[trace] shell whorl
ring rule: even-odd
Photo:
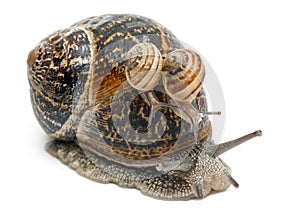
[[[205,76],[205,71],[204,66],[200,57],[198,54],[190,50],[182,49],[178,49],[168,54],[163,66],[163,81],[164,87],[168,95],[173,99],[177,101],[192,101],[197,95],[200,92],[202,83]]]
[[[127,54],[128,58],[128,65],[125,71],[126,76],[127,80],[132,87],[138,90],[143,91],[147,91],[151,90],[156,86],[159,81],[161,77],[161,71],[163,62],[161,54],[157,47],[151,43],[139,43],[132,47]]]

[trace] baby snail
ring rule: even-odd
[[[152,89],[156,86],[161,78],[161,72],[163,61],[161,54],[157,47],[151,43],[138,43],[129,50],[127,54],[128,58],[128,61],[125,68],[125,72],[127,80],[132,87],[140,91],[145,92],[141,94],[145,102],[151,107],[149,119],[147,128],[149,129],[152,122],[153,115],[154,109],[157,110],[164,106],[164,104],[159,102],[157,98],[153,92],[152,94]]]
[[[174,108],[174,111],[184,119],[190,123],[196,139],[196,141],[198,136],[197,131],[197,125],[201,120],[204,114],[215,114],[219,115],[222,112],[200,112],[190,103],[194,100],[201,90],[201,88],[205,75],[205,71],[203,63],[199,55],[193,51],[184,49],[177,49],[170,53],[164,63],[163,71],[163,84],[167,94],[171,97],[178,107],[178,109]]]
[[[238,187],[238,183],[232,178],[230,168],[218,157],[223,153],[252,138],[261,135],[262,131],[256,131],[235,140],[216,145],[212,139],[212,126],[208,115],[215,112],[208,112],[207,101],[203,85],[205,73],[205,67],[199,55],[191,50],[187,50],[171,31],[155,21],[138,15],[118,14],[107,15],[91,17],[80,21],[68,28],[57,31],[44,39],[29,53],[27,62],[31,101],[34,113],[40,125],[53,140],[46,145],[46,150],[80,175],[100,183],[113,183],[123,187],[134,188],[151,197],[166,200],[184,200],[204,198],[212,192],[225,190],[231,185]]]
[[[178,49],[168,54],[166,59],[164,62],[159,50],[154,44],[148,43],[138,43],[128,51],[128,66],[126,67],[125,74],[130,85],[136,89],[145,93],[141,94],[146,102],[151,108],[150,112],[148,128],[151,124],[153,116],[154,110],[158,110],[165,107],[169,107],[173,109],[175,113],[190,123],[196,139],[198,138],[197,130],[197,126],[204,114],[221,114],[221,112],[200,112],[190,103],[194,100],[201,90],[202,83],[204,79],[205,73],[203,64],[199,55],[193,51],[184,49]],[[175,104],[160,103],[152,90],[158,83],[161,77],[162,67],[163,69],[163,84],[166,92],[172,99]]]

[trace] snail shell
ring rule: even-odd
[[[149,119],[150,108],[139,93],[139,91],[152,90],[161,77],[162,60],[160,55],[166,55],[176,49],[184,48],[172,33],[159,24],[147,18],[131,15],[107,15],[99,17],[92,17],[77,23],[69,28],[55,32],[45,39],[29,54],[28,63],[28,75],[31,88],[32,103],[36,117],[46,132],[52,137],[59,140],[75,141],[85,152],[96,154],[98,158],[106,158],[112,162],[132,167],[145,167],[156,166],[165,160],[181,154],[186,154],[189,148],[195,144],[194,139],[186,123],[182,124],[181,118],[169,108],[157,112],[157,117],[152,120],[154,124],[149,131],[147,128]],[[160,91],[154,92],[159,102],[170,103],[170,99],[162,86],[158,86]],[[199,108],[206,108],[206,98],[199,94]],[[150,72],[143,72],[142,67],[149,71],[155,71],[152,76]],[[207,139],[211,133],[207,133],[202,139]],[[205,127],[210,131],[210,124],[206,123]],[[127,62],[142,62],[137,64]]]
[[[191,50],[182,49],[178,49],[168,54],[167,58],[163,66],[163,81],[164,87],[167,93],[170,97],[176,101],[188,101],[190,102],[195,99],[195,98],[200,91],[201,90],[201,86],[205,76],[205,72],[203,64],[199,55]]]
[[[125,70],[127,80],[132,87],[138,90],[143,91],[147,91],[152,90],[156,86],[159,81],[161,77],[161,73],[160,72],[162,68],[162,57],[160,52],[154,44],[150,43],[139,43],[132,47],[128,52],[128,65]]]
[[[216,153],[211,149],[216,147],[211,139],[211,123],[205,115],[199,123],[201,139],[196,143],[187,123],[177,116],[171,108],[165,108],[159,112],[150,133],[147,128],[150,109],[138,92],[156,88],[153,92],[160,103],[170,104],[172,98],[177,102],[190,102],[194,100],[196,111],[207,112],[205,92],[200,87],[204,77],[204,68],[198,55],[188,50],[182,50],[183,46],[177,38],[167,29],[155,21],[136,15],[119,14],[87,18],[65,29],[55,32],[40,42],[29,55],[27,62],[31,99],[35,115],[43,129],[55,140],[47,146],[47,151],[80,174],[92,180],[104,183],[115,183],[123,187],[137,188],[147,195],[157,198],[177,200],[206,197],[212,190],[225,190],[231,184],[236,185],[230,175],[230,168],[215,156],[232,147],[232,142],[224,146]],[[129,58],[138,60],[137,66],[126,64]],[[161,72],[161,54],[168,57]],[[155,85],[163,73],[163,86]],[[242,141],[234,141],[235,145]],[[246,135],[242,140],[249,139]]]

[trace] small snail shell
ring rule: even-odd
[[[205,75],[205,72],[203,64],[199,55],[194,52],[190,50],[182,49],[178,49],[168,54],[167,58],[163,66],[163,83],[166,91],[168,95],[176,101],[192,101],[197,95],[200,92],[202,83]]]
[[[150,43],[139,43],[134,46],[129,50],[128,55],[128,66],[126,66],[125,72],[127,80],[132,87],[138,90],[143,91],[148,91],[153,89],[157,84],[161,77],[162,61],[162,57],[160,52],[158,48],[154,44]]]

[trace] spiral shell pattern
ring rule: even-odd
[[[139,43],[134,46],[129,50],[128,55],[128,64],[125,72],[127,80],[131,86],[138,90],[143,91],[147,91],[151,90],[156,86],[159,81],[161,77],[162,61],[162,57],[160,52],[158,48],[154,44],[150,43]]]
[[[163,66],[163,81],[164,87],[168,95],[173,99],[180,102],[185,101],[192,101],[197,95],[200,92],[202,83],[205,76],[205,70],[201,59],[199,55],[191,50],[182,49],[178,49],[168,54]]]

